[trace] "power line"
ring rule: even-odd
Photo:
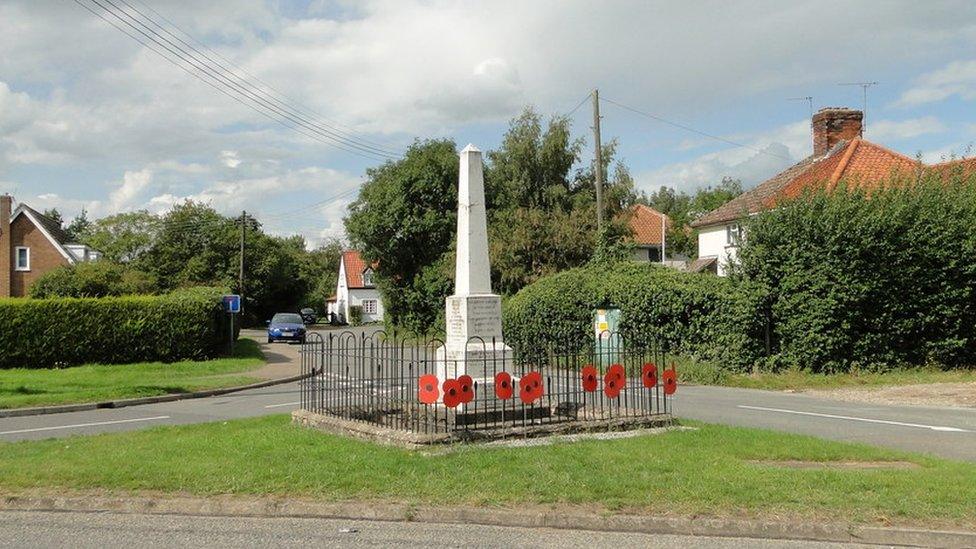
[[[605,97],[601,97],[601,100],[614,105],[618,107],[668,125],[712,139],[732,145],[736,147],[749,149],[760,154],[763,154],[792,162],[793,160],[790,158],[748,145],[702,131],[686,125],[643,111],[623,104]]]
[[[89,0],[98,8],[145,38],[144,40],[105,16],[80,0],[74,0],[77,4],[187,73],[245,106],[280,124],[295,130],[308,137],[357,155],[385,159],[397,158],[392,155],[379,152],[348,138],[336,134],[300,116],[296,116],[278,103],[256,94],[252,90],[229,78],[221,71],[208,64],[165,37],[154,31],[144,22],[136,18],[109,0],[101,0],[117,9],[113,10],[98,0]],[[160,50],[165,50],[169,55]]]
[[[591,98],[593,92],[591,91],[586,94],[573,109],[563,116],[568,118],[572,116],[585,102]]]
[[[353,140],[348,139],[301,116],[297,116],[285,107],[253,90],[254,86],[245,81],[239,82],[230,78],[226,69],[219,69],[155,31],[144,22],[120,7],[111,0],[90,0],[109,14],[192,67],[223,86],[228,88],[245,99],[317,134],[333,142],[357,149],[365,153],[380,156],[392,156],[362,145]],[[109,4],[114,10],[105,6],[102,2]],[[177,38],[181,43],[187,44]],[[123,15],[125,19],[118,15]]]
[[[298,101],[290,97],[279,89],[235,63],[191,35],[174,22],[141,0],[134,0],[175,29],[188,39],[235,69],[259,83],[266,89],[275,92],[268,95],[276,96],[285,104],[291,104],[296,110],[316,119],[328,121],[330,126],[346,133],[364,143],[373,145],[379,149],[399,155],[403,153],[403,149],[395,149],[368,139],[352,128],[334,120],[329,119],[314,111],[304,106]],[[171,35],[172,33],[157,23],[150,17],[143,14],[125,0],[119,0],[138,13],[142,15],[153,24]]]

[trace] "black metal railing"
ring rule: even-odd
[[[310,333],[301,351],[302,373],[308,376],[302,383],[301,409],[415,433],[447,433],[530,426],[557,422],[601,421],[668,415],[671,411],[671,396],[676,388],[676,374],[667,354],[655,345],[641,344],[629,345],[619,334],[606,332],[586,341],[572,341],[531,352],[510,348],[495,341],[471,338],[462,349],[447,349],[442,340],[405,337],[380,331],[369,335],[348,331],[325,334]]]

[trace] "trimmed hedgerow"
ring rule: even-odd
[[[579,342],[593,340],[592,316],[594,309],[613,305],[621,310],[620,331],[628,341],[656,342],[670,352],[688,354],[705,359],[720,360],[728,367],[745,368],[761,357],[762,326],[755,314],[757,308],[752,294],[742,285],[736,286],[729,280],[704,274],[684,273],[652,264],[624,261],[610,264],[597,264],[569,270],[546,277],[526,287],[505,302],[503,316],[506,342],[521,351],[539,352],[551,346],[559,347],[573,341]]]
[[[803,196],[752,218],[746,225],[746,237],[734,273],[757,288],[772,326],[770,367],[788,367],[827,373],[933,364],[945,367],[976,366],[976,181],[960,172],[955,174],[936,173],[919,181],[890,181],[884,189],[868,193],[846,188]]]
[[[205,359],[217,355],[228,341],[230,329],[220,301],[222,291],[215,288],[192,288],[161,296],[138,296],[91,298],[19,299],[0,299],[0,368],[49,368],[91,363],[115,364],[150,361],[168,362],[187,359]]]

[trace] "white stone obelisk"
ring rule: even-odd
[[[458,196],[455,286],[454,295],[446,297],[446,344],[437,351],[437,374],[440,381],[468,374],[476,381],[485,382],[492,380],[495,371],[502,371],[505,360],[511,360],[511,349],[502,342],[501,297],[491,292],[482,152],[470,144],[460,152]]]

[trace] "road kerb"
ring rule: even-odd
[[[107,401],[51,406],[24,408],[0,409],[0,419],[5,418],[55,414],[102,409],[122,408],[126,407],[216,396],[293,382],[307,378],[311,374],[301,374],[299,375],[263,381],[246,385],[228,387],[199,391]]]
[[[0,498],[0,510],[13,511],[107,512],[201,516],[226,516],[320,518],[454,524],[473,524],[495,526],[562,529],[765,539],[799,540],[943,548],[976,547],[976,532],[960,531],[940,531],[917,528],[898,528],[832,523],[807,523],[715,518],[658,517],[647,515],[603,515],[592,513],[453,507],[434,507],[362,502],[321,502],[275,498],[200,497],[86,496],[8,495]]]

